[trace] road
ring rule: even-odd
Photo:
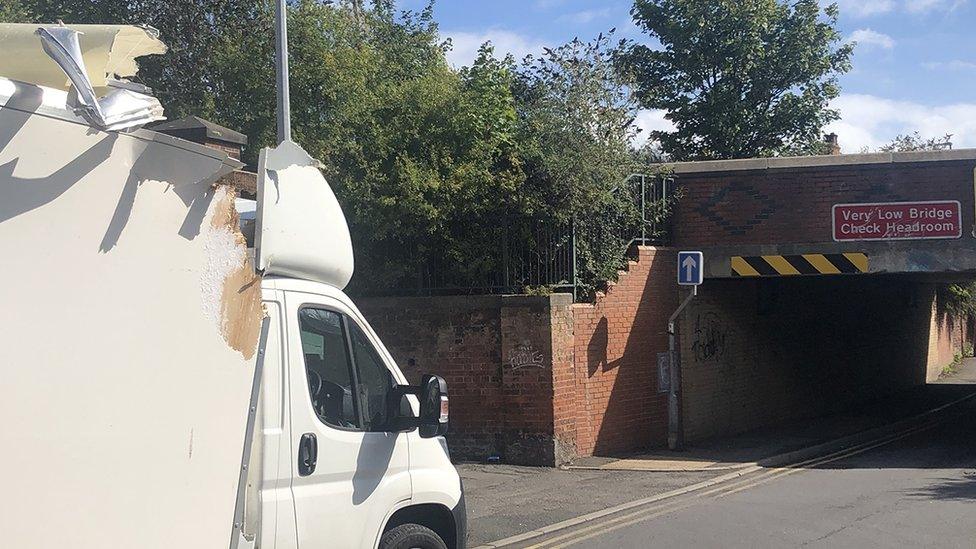
[[[848,455],[836,456],[800,467],[758,470],[715,488],[597,520],[525,544],[535,549],[563,547],[609,548],[679,547],[852,547],[976,547],[976,399],[970,399],[916,432],[900,434],[897,440]]]

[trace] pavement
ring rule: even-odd
[[[458,464],[466,489],[471,547],[519,544],[518,535],[530,532],[550,532],[596,520],[594,516],[637,505],[641,502],[676,497],[687,491],[693,492],[703,486],[719,485],[741,476],[745,479],[773,468],[852,447],[869,439],[887,436],[929,411],[971,395],[976,388],[976,359],[967,359],[953,376],[904,394],[869,402],[845,413],[752,432],[693,446],[680,453],[657,452],[620,458],[602,458],[581,460],[568,469],[560,469],[477,464]],[[644,547],[619,543],[617,547]],[[685,539],[684,546],[695,540]]]
[[[639,499],[649,494],[663,493],[703,481],[718,475],[713,472],[650,474],[643,472],[611,471],[568,471],[559,469],[502,465],[461,464],[457,466],[464,483],[469,529],[469,547],[477,547],[492,541],[535,530],[551,524]]]
[[[772,472],[753,473],[753,478],[720,490],[649,507],[621,516],[611,516],[541,539],[535,539],[516,546],[543,549],[570,547],[601,549],[674,547],[731,548],[800,547],[823,548],[883,548],[902,547],[973,548],[976,499],[976,399],[965,402],[944,421],[884,445],[838,459]]]

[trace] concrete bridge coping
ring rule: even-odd
[[[754,170],[811,168],[835,166],[845,166],[871,164],[908,163],[969,160],[976,160],[976,148],[930,151],[895,152],[787,157],[777,157],[664,163],[653,165],[657,167],[671,168],[677,174]]]

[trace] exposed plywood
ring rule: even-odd
[[[256,350],[263,314],[261,299],[261,284],[247,253],[245,239],[239,228],[239,216],[235,207],[236,190],[223,186],[217,186],[211,209],[211,222],[206,237],[215,254],[208,259],[213,263],[224,257],[228,258],[226,272],[221,272],[216,281],[220,284],[220,299],[218,323],[221,334],[228,345],[242,354],[247,359],[252,358]]]

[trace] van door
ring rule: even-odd
[[[411,496],[407,434],[386,432],[386,396],[396,384],[396,377],[383,361],[356,315],[339,300],[322,296],[288,292],[286,298],[289,350],[293,461],[292,491],[296,510],[299,547],[310,549],[326,547],[374,547],[389,512]]]

